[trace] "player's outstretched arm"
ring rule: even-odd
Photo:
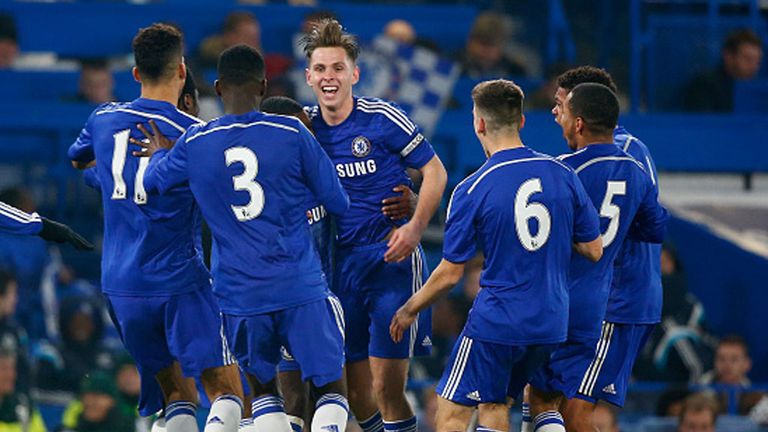
[[[418,204],[418,195],[406,185],[397,185],[392,191],[400,194],[393,197],[387,198],[382,201],[382,209],[383,214],[391,219],[395,220],[412,217]]]
[[[60,243],[69,243],[79,250],[94,250],[94,245],[89,242],[73,230],[67,225],[42,217],[41,216],[42,228],[38,235],[45,240]]]
[[[143,151],[134,151],[132,155],[140,157],[150,157],[160,150],[170,150],[174,145],[175,141],[173,141],[164,136],[157,126],[154,120],[149,120],[149,124],[152,130],[151,134],[143,124],[137,124],[136,128],[146,136],[146,141],[136,139],[132,137],[130,138],[130,142],[143,148]]]
[[[419,243],[421,236],[429,221],[439,205],[447,182],[447,173],[439,157],[435,154],[430,161],[420,168],[423,177],[423,181],[417,206],[412,219],[406,224],[395,230],[388,243],[388,249],[383,257],[386,262],[400,262],[409,256]]]
[[[410,327],[416,319],[418,313],[430,306],[442,295],[449,290],[460,280],[464,273],[465,263],[453,263],[443,259],[429,278],[426,284],[403,305],[396,313],[392,319],[390,327],[390,334],[394,342],[398,343],[402,340],[402,336],[406,329]]]

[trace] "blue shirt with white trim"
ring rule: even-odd
[[[668,213],[658,202],[653,184],[641,164],[616,146],[609,144],[592,144],[578,151],[559,157],[563,162],[569,164],[576,172],[600,217],[600,230],[603,240],[603,256],[597,264],[578,254],[572,256],[569,274],[569,280],[571,297],[569,331],[569,339],[590,341],[599,337],[601,324],[605,316],[613,272],[614,261],[626,236],[633,236],[638,239],[660,243],[664,237]]]
[[[642,242],[626,238],[615,261],[614,275],[606,313],[606,321],[629,324],[652,324],[660,321],[662,306],[662,291],[660,261],[662,246],[658,244]],[[632,135],[619,125],[614,132],[614,143],[643,165],[651,179],[658,195],[658,177],[655,164],[648,149],[643,142]]]
[[[366,245],[383,241],[392,228],[403,225],[408,219],[393,221],[381,212],[382,200],[394,196],[393,188],[400,184],[413,185],[406,172],[407,167],[419,169],[429,162],[435,155],[432,145],[425,139],[420,130],[396,104],[375,98],[355,97],[353,111],[340,125],[330,126],[324,121],[319,106],[311,107],[308,113],[317,139],[333,162],[335,170],[351,200],[351,207],[347,213],[336,219],[338,246],[342,247]]]
[[[184,113],[168,102],[141,98],[131,102],[102,104],[92,113],[76,141],[69,147],[68,154],[71,160],[85,162],[96,160],[96,169],[88,172],[89,184],[100,186],[104,211],[104,235],[102,259],[102,290],[109,295],[140,296],[162,296],[183,293],[210,287],[210,277],[194,241],[198,235],[200,214],[187,184],[181,184],[162,197],[148,192],[145,187],[145,172],[148,160],[134,157],[130,153],[141,148],[129,142],[129,138],[144,139],[143,134],[136,130],[136,125],[153,119],[162,133],[171,139],[177,139],[189,126],[201,122],[197,118]]]
[[[30,214],[0,201],[0,231],[13,234],[31,235],[38,234],[42,228],[42,222],[40,216],[35,212]]]
[[[163,193],[187,181],[213,234],[216,260],[212,260],[215,293],[222,311],[231,315],[253,315],[289,308],[326,298],[327,285],[311,235],[306,212],[309,203],[319,202],[332,214],[342,214],[349,207],[349,198],[343,190],[330,161],[311,133],[296,118],[253,112],[240,115],[225,115],[206,124],[193,126],[176,143],[170,151],[159,150],[151,159],[145,179],[148,190],[156,190]]]
[[[463,263],[474,257],[479,249],[485,257],[480,280],[481,289],[476,298],[465,328],[467,336],[489,342],[511,345],[559,343],[566,340],[569,298],[567,276],[573,243],[594,241],[600,234],[598,216],[581,184],[571,168],[551,157],[523,147],[500,151],[493,154],[481,168],[456,186],[451,197],[445,231],[443,254],[446,260],[455,263]]]

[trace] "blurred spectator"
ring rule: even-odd
[[[710,395],[700,393],[689,396],[685,401],[679,417],[678,432],[714,432],[718,411],[717,403]]]
[[[94,371],[84,378],[80,386],[80,399],[68,406],[62,418],[62,431],[71,432],[134,432],[134,421],[121,410],[118,404],[118,394],[114,381],[114,377],[103,371]]]
[[[86,374],[93,370],[111,370],[114,366],[114,354],[104,343],[102,337],[104,329],[100,306],[95,300],[85,297],[72,297],[61,302],[59,318],[61,335],[61,342],[54,346],[49,346],[42,350],[37,360],[37,385],[41,388],[47,390],[59,390],[75,393]]]
[[[19,55],[18,36],[15,21],[11,15],[4,13],[0,13],[0,69],[11,68]]]
[[[16,387],[17,391],[28,394],[30,387],[30,378],[29,347],[26,332],[15,321],[14,316],[18,299],[17,295],[18,287],[17,283],[13,275],[6,271],[0,270],[0,350],[7,352],[12,352],[16,354]]]
[[[416,33],[412,25],[407,21],[400,19],[395,19],[390,21],[385,25],[383,35],[401,44],[408,45],[412,45],[416,39]]]
[[[714,384],[721,384],[746,387],[750,386],[751,383],[747,375],[751,369],[752,363],[747,344],[741,336],[731,335],[726,337],[722,338],[716,349],[714,365],[714,369],[709,371],[702,376],[698,383],[707,385]]]
[[[761,392],[750,390],[751,382],[747,375],[753,366],[746,341],[739,336],[731,335],[722,338],[716,349],[714,365],[714,369],[703,375],[700,380],[700,384],[711,386],[715,392],[720,403],[721,411],[737,414],[748,415],[766,394]]]
[[[763,56],[763,42],[756,33],[748,29],[742,29],[728,35],[721,50],[721,62],[717,69],[695,77],[688,85],[685,92],[685,108],[690,111],[719,112],[729,112],[733,110],[733,98],[735,81],[751,80],[757,75]]]
[[[686,399],[691,395],[691,391],[687,387],[674,387],[663,392],[658,399],[655,414],[659,417],[679,417]]]
[[[0,266],[12,271],[18,284],[18,303],[16,307],[16,319],[19,325],[26,330],[29,337],[33,341],[47,337],[43,305],[42,283],[46,280],[53,277],[51,270],[51,259],[48,246],[43,239],[37,236],[24,236],[5,233],[0,233]],[[37,212],[37,206],[33,197],[28,191],[20,187],[11,187],[0,192],[0,200],[27,213]]]
[[[462,68],[462,74],[471,78],[507,78],[511,76],[526,76],[526,70],[523,65],[511,59],[506,53],[507,43],[511,35],[510,23],[506,17],[498,13],[489,11],[478,15],[474,22],[464,49],[459,55],[457,59]]]
[[[75,100],[79,102],[83,102],[93,104],[100,104],[114,101],[114,80],[113,75],[106,60],[84,60],[81,64],[81,72],[79,82],[79,88]]]
[[[46,428],[39,412],[25,393],[17,390],[16,383],[17,379],[16,358],[16,353],[0,348],[0,430],[5,431],[46,432]]]
[[[265,53],[261,44],[261,26],[255,15],[246,11],[237,11],[231,13],[226,17],[221,34],[210,36],[201,42],[198,55],[199,65],[205,69],[215,69],[220,54],[227,48],[240,44],[246,44],[260,51],[264,57],[266,68],[266,77],[269,83],[267,96],[280,95],[293,97],[293,86],[286,76],[292,65],[292,59],[285,55],[273,53]]]
[[[616,410],[614,407],[601,403],[596,405],[592,415],[592,425],[596,428],[597,432],[619,432],[620,430],[618,422]]]
[[[671,245],[667,244],[662,249],[661,266],[663,293],[662,322],[655,327],[647,344],[642,348],[633,371],[633,376],[639,380],[696,383],[704,372],[712,363],[715,340],[704,328],[704,309],[699,300],[688,291],[687,280],[683,267]]]

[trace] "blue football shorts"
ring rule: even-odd
[[[405,359],[413,356],[428,355],[431,347],[431,309],[423,310],[400,343],[393,342],[389,333],[389,326],[395,313],[426,281],[428,273],[421,245],[406,259],[399,263],[386,263],[383,257],[388,248],[385,242],[365,246],[337,249],[333,288],[342,305],[346,321],[346,343],[345,350],[347,362],[354,362],[364,360],[371,356],[382,358]]]

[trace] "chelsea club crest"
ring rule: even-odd
[[[357,157],[360,158],[367,156],[371,151],[371,142],[364,136],[359,136],[354,138],[352,142],[352,154]]]

